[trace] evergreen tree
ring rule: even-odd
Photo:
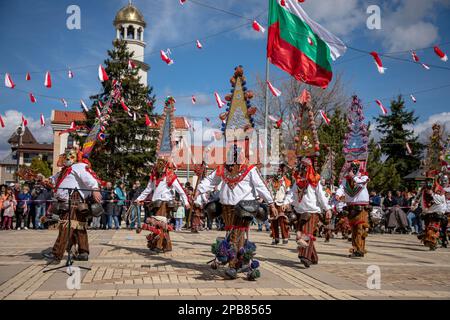
[[[369,152],[368,157],[367,170],[369,174],[370,180],[368,186],[369,191],[374,191],[385,194],[388,191],[393,191],[398,190],[402,182],[401,177],[398,173],[395,167],[395,161],[392,160],[382,161],[382,152],[373,139],[371,139],[369,143]]]
[[[136,61],[136,67],[129,69],[127,65],[134,55],[127,50],[125,41],[115,40],[113,49],[108,51],[109,58],[104,61],[109,80],[102,83],[104,92],[89,98],[94,102],[92,108],[86,113],[87,121],[79,124],[92,128],[96,120],[96,106],[104,105],[109,98],[112,87],[112,80],[120,80],[122,87],[122,97],[125,105],[129,107],[131,116],[124,110],[120,103],[113,103],[111,107],[112,111],[105,132],[105,140],[97,142],[89,158],[95,171],[101,179],[114,182],[118,179],[124,179],[129,182],[142,179],[148,173],[145,167],[154,161],[157,133],[155,129],[151,129],[145,125],[145,114],[151,119],[156,119],[153,113],[155,97],[152,93],[153,88],[140,84],[138,73],[140,66]],[[76,137],[82,145],[86,137]],[[133,113],[136,113],[136,121],[133,120]]]
[[[345,114],[340,108],[336,108],[334,112],[330,118],[330,125],[322,125],[318,130],[318,134],[321,145],[321,151],[318,160],[319,165],[318,168],[322,166],[330,149],[334,151],[335,157],[333,161],[335,182],[334,180],[335,185],[337,185],[341,168],[343,167],[345,160],[344,156],[342,152],[343,148],[343,144],[344,138],[348,130],[348,122]]]
[[[391,101],[391,112],[387,115],[382,115],[376,118],[377,125],[377,129],[382,135],[380,142],[382,153],[387,156],[386,163],[392,164],[395,168],[401,179],[411,172],[419,168],[421,153],[423,149],[423,145],[418,142],[418,137],[414,134],[413,130],[407,129],[408,126],[413,126],[419,118],[414,115],[414,111],[409,111],[405,110],[403,97],[401,95],[395,100]],[[408,154],[406,143],[408,143],[412,151],[412,155]]]

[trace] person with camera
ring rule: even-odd
[[[44,257],[52,260],[57,263],[62,259],[65,251],[73,249],[68,244],[77,246],[78,253],[75,257],[76,260],[87,261],[89,256],[89,247],[87,229],[87,222],[89,214],[98,215],[102,210],[98,204],[103,200],[100,191],[100,186],[101,182],[92,170],[88,161],[82,157],[82,153],[75,149],[69,149],[59,157],[57,165],[63,169],[51,178],[54,188],[54,195],[56,199],[52,206],[52,213],[59,216],[59,232],[51,253],[44,253]],[[92,198],[93,202],[89,208],[87,200]],[[70,229],[69,226],[69,215],[70,217]]]

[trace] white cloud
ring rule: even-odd
[[[439,123],[445,131],[446,133],[450,133],[450,112],[445,112],[432,115],[426,120],[417,124],[413,128],[414,132],[419,136],[419,140],[423,143],[427,143],[430,136],[432,132],[432,124]]]
[[[176,0],[172,1],[162,1],[158,2],[150,1],[143,1],[136,4],[146,18],[147,22],[147,27],[145,35],[145,39],[149,47],[150,51],[165,49],[171,45],[195,40],[214,33],[233,28],[246,23],[246,20],[218,11],[188,2],[182,7]],[[258,20],[261,24],[266,25],[267,13],[262,12],[267,5],[261,6],[261,0],[247,0],[244,2],[240,0],[228,0],[210,4],[218,8],[230,11],[251,19],[253,19],[260,15]],[[265,35],[254,31],[251,27],[251,22],[249,19],[247,27],[240,28],[227,34],[237,34],[239,38],[251,39],[255,39],[259,38],[264,39]],[[203,43],[207,46],[207,39]],[[195,43],[191,44],[194,48]],[[154,12],[158,12],[157,16]]]
[[[5,157],[10,151],[10,146],[7,141],[12,135],[14,133],[18,126],[20,126],[23,113],[15,110],[7,110],[4,115],[2,114],[3,119],[5,124],[5,128],[0,128],[0,156]],[[46,123],[46,127],[41,127],[40,123],[40,119],[29,118],[24,115],[24,116],[28,122],[28,127],[38,142],[42,143],[47,142],[52,142],[52,131],[50,123],[50,119],[45,119]]]
[[[303,7],[310,17],[320,23],[331,32],[342,36],[351,34],[355,29],[364,25],[366,17],[365,12],[365,7],[357,0],[322,0],[320,1],[308,1],[303,4]]]
[[[400,0],[393,2],[386,2],[382,10],[381,16],[382,30],[377,34],[382,40],[384,46],[390,51],[401,51],[429,46],[438,41],[439,37],[439,29],[435,23],[437,13],[443,7],[448,7],[450,4],[449,0],[430,0],[426,1],[420,0]]]

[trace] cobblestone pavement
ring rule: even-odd
[[[29,231],[0,231],[0,299],[249,299],[254,297],[258,299],[450,299],[450,249],[440,249],[431,252],[421,245],[415,236],[405,235],[370,235],[367,244],[368,254],[362,259],[351,259],[347,257],[350,243],[337,237],[327,244],[319,237],[316,242],[320,263],[306,270],[298,261],[293,233],[288,245],[271,246],[268,233],[252,230],[250,237],[257,245],[257,257],[261,262],[261,278],[251,282],[244,279],[244,275],[233,281],[223,279],[223,269],[213,270],[206,264],[212,257],[210,246],[217,236],[223,236],[223,232],[205,231],[195,235],[186,231],[172,232],[173,252],[155,255],[146,248],[145,231],[141,234],[126,230],[89,231],[91,253],[89,262],[75,262],[75,266],[85,266],[93,269],[81,272],[81,289],[69,290],[66,284],[68,277],[64,270],[42,273],[48,268],[41,255],[41,251],[50,249],[57,235],[56,231]],[[381,272],[381,290],[369,290],[366,285],[369,275],[366,269],[371,265],[377,265]]]

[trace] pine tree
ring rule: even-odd
[[[374,191],[378,193],[386,193],[387,191],[391,191],[398,190],[402,182],[401,177],[396,170],[395,165],[395,161],[389,160],[382,162],[382,152],[373,139],[371,139],[369,143],[369,152],[368,157],[367,170],[369,174],[370,180],[368,186],[369,190]]]
[[[319,165],[318,169],[322,166],[330,149],[335,153],[335,159],[333,160],[335,183],[337,186],[340,171],[343,166],[345,161],[344,156],[342,152],[344,138],[348,130],[348,123],[345,115],[340,108],[336,108],[334,112],[330,118],[330,125],[323,124],[318,131],[319,140],[321,144],[321,150],[320,155],[318,161]]]
[[[409,111],[405,110],[403,97],[400,95],[396,100],[391,100],[391,112],[387,115],[382,115],[376,118],[377,125],[377,129],[382,135],[380,142],[382,153],[387,156],[386,163],[393,163],[397,173],[402,178],[411,172],[419,168],[421,153],[424,146],[418,142],[418,137],[414,134],[413,130],[407,129],[408,126],[413,126],[419,118],[414,115],[414,111]],[[405,144],[408,143],[412,151],[409,155]]]
[[[120,103],[113,103],[111,107],[112,111],[105,132],[105,140],[97,142],[89,158],[95,171],[102,180],[114,182],[118,179],[123,179],[129,182],[142,179],[149,172],[144,168],[154,161],[155,153],[157,132],[145,125],[145,114],[151,119],[157,117],[153,114],[155,98],[152,94],[153,88],[141,84],[138,74],[139,66],[137,62],[135,68],[129,69],[127,65],[134,55],[127,50],[125,41],[115,40],[113,49],[108,51],[109,58],[104,61],[109,80],[102,83],[103,87],[103,92],[90,98],[93,102],[92,108],[86,113],[87,121],[81,124],[91,128],[95,125],[96,117],[96,106],[100,108],[99,103],[104,105],[108,99],[112,88],[112,79],[120,80],[122,87],[122,95],[125,105],[129,107],[130,115],[125,111]],[[82,145],[86,137],[76,137]],[[134,112],[136,116],[136,122],[133,118]]]

